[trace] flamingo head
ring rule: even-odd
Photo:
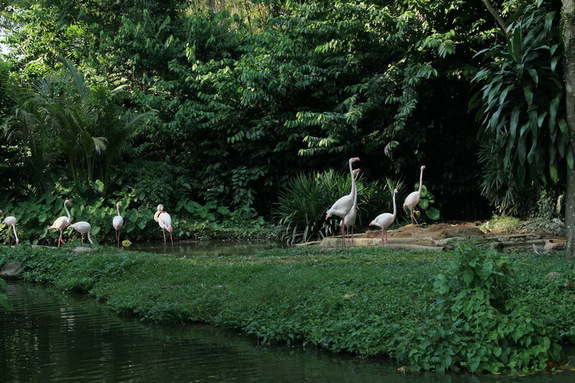
[[[164,210],[164,206],[161,204],[160,203],[157,207],[157,211],[162,211]]]
[[[424,165],[422,165],[420,169],[421,169],[422,172],[426,167],[425,165]]]
[[[349,161],[351,163],[353,163],[361,160],[360,159],[359,157],[352,157],[354,158],[350,158]]]
[[[116,206],[119,207],[121,206],[121,203],[119,202],[117,202]]]
[[[65,204],[70,207],[72,207],[72,202],[69,200],[65,200]]]
[[[394,194],[398,193],[398,189],[394,189]]]
[[[358,168],[356,170],[355,168],[352,172],[354,175],[362,170]]]

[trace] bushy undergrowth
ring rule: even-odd
[[[558,335],[552,331],[546,320],[533,315],[529,306],[514,298],[513,290],[518,287],[515,282],[513,270],[509,261],[493,251],[486,251],[466,246],[459,249],[457,257],[448,272],[439,274],[435,280],[434,287],[437,297],[433,304],[427,309],[422,321],[407,329],[398,349],[403,358],[407,359],[414,369],[446,371],[464,369],[474,372],[498,372],[502,370],[544,370],[549,361],[557,361],[559,357]]]
[[[24,279],[49,283],[66,290],[86,291],[104,302],[113,311],[159,323],[202,322],[236,329],[265,343],[297,343],[365,355],[384,355],[405,358],[415,369],[491,371],[540,369],[547,361],[557,361],[557,342],[572,342],[575,334],[573,300],[575,293],[568,281],[573,280],[573,265],[560,255],[543,259],[523,254],[502,258],[484,250],[472,249],[461,254],[437,252],[404,252],[378,248],[341,250],[316,248],[272,249],[249,256],[200,256],[181,258],[172,256],[101,249],[90,253],[77,254],[65,249],[34,248],[19,246],[15,248],[0,248],[0,265],[15,260],[24,264]],[[546,276],[555,271],[556,279]]]

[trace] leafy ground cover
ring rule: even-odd
[[[548,362],[560,362],[559,344],[573,344],[575,338],[574,271],[572,262],[565,260],[561,252],[544,258],[530,254],[502,255],[492,251],[467,246],[453,252],[411,252],[372,248],[347,249],[295,248],[266,250],[251,256],[199,256],[183,258],[102,248],[92,252],[78,254],[66,249],[20,247],[0,249],[0,265],[13,260],[24,265],[23,279],[50,284],[65,290],[87,292],[103,302],[112,310],[123,315],[134,315],[156,323],[202,322],[236,329],[245,334],[256,337],[263,343],[295,343],[364,355],[392,356],[416,369],[444,370],[463,369],[474,371],[534,370],[545,368]],[[520,364],[509,362],[516,355],[522,356]]]

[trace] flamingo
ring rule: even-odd
[[[16,221],[17,223],[16,217],[12,216],[8,216],[1,222],[9,226],[12,226],[13,232],[15,239],[15,244],[18,245],[19,243],[19,241],[16,230]],[[4,213],[1,209],[0,211],[0,215],[4,217]]]
[[[418,223],[414,215],[415,206],[416,207],[420,200],[422,189],[422,182],[423,172],[425,168],[425,165],[421,165],[420,172],[419,189],[411,193],[407,196],[403,204],[404,212],[408,206],[410,209],[410,215],[411,223],[415,222],[417,225]]]
[[[383,213],[377,216],[368,226],[377,226],[381,228],[382,232],[381,239],[382,243],[388,243],[387,229],[395,220],[397,212],[396,203],[395,197],[398,192],[396,188],[393,193],[393,213]]]
[[[51,229],[57,229],[60,231],[60,235],[58,241],[58,247],[60,247],[60,243],[64,243],[63,238],[62,240],[63,230],[65,229],[70,225],[71,219],[71,215],[67,207],[68,206],[72,207],[72,205],[71,201],[65,199],[64,204],[64,208],[67,214],[67,216],[62,216],[56,219],[53,224],[48,228]]]
[[[352,185],[350,194],[340,198],[333,204],[331,208],[326,211],[326,220],[327,220],[334,215],[342,218],[341,224],[342,246],[344,245],[345,235],[345,217],[350,211],[353,205],[353,191],[355,187],[355,178],[353,172],[352,166],[354,162],[360,161],[360,157],[353,157],[348,160],[351,179],[352,181]]]
[[[347,229],[351,228],[351,235],[353,240],[354,229],[355,223],[357,216],[357,186],[354,184],[352,184],[353,203],[351,208],[348,214],[340,221],[340,225],[345,225]],[[354,169],[352,173],[354,178],[361,170],[360,169]]]
[[[69,225],[69,228],[71,228],[75,230],[80,233],[81,233],[81,243],[84,243],[84,234],[87,234],[87,237],[90,243],[93,244],[93,242],[91,239],[90,233],[91,231],[91,227],[90,223],[84,221],[80,221]]]
[[[122,227],[124,223],[123,217],[120,214],[119,208],[121,204],[119,203],[121,202],[117,202],[116,207],[117,211],[117,215],[113,218],[112,224],[114,228],[116,230],[116,234],[117,244],[119,248],[120,246],[120,232]]]
[[[170,234],[170,239],[173,246],[172,227],[171,216],[163,210],[164,206],[160,203],[157,207],[157,211],[154,215],[154,220],[159,223],[159,225],[162,229],[164,237],[164,243],[167,243],[165,232],[166,229]]]

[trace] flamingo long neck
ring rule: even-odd
[[[393,203],[393,213],[392,215],[394,219],[395,219],[397,212],[396,201],[395,197],[396,193],[394,191],[392,199]]]
[[[420,176],[419,185],[418,194],[421,195],[422,189],[422,183],[423,171],[423,167],[420,172]]]
[[[356,189],[355,176],[353,172],[352,166],[352,162],[349,162],[349,164],[351,180],[352,181],[350,195],[354,196],[357,193]]]
[[[12,226],[15,238],[16,244],[20,243],[19,242],[19,241],[16,230],[15,225],[16,224],[12,224]]]
[[[66,203],[67,201],[64,202],[64,207],[67,214],[69,220],[71,220],[71,216],[70,212],[67,207],[67,203]]]
[[[117,215],[120,216],[119,205],[120,204],[116,204],[117,211]]]

